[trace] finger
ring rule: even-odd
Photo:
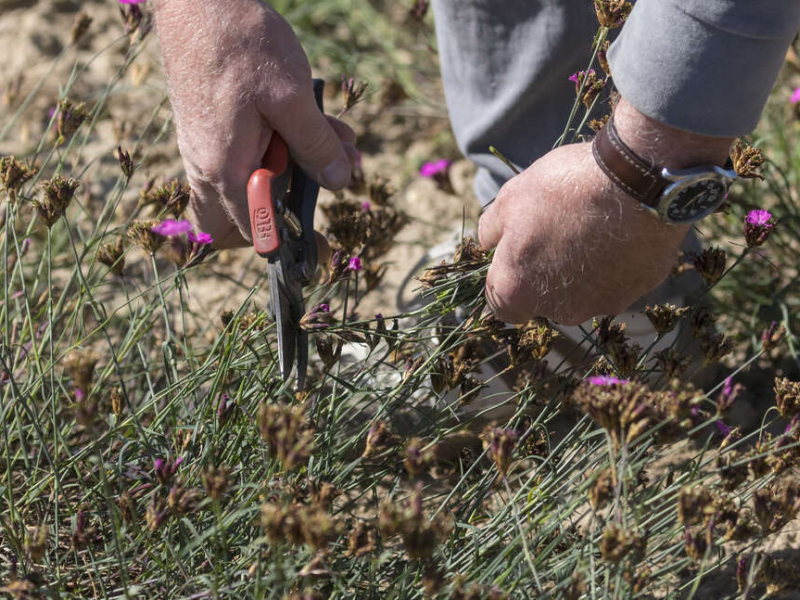
[[[191,183],[192,189],[188,211],[190,219],[198,230],[211,234],[213,240],[212,247],[216,249],[222,249],[246,246],[248,242],[242,237],[238,226],[231,219],[225,210],[218,193],[211,184],[195,181]]]
[[[480,245],[485,249],[495,248],[499,244],[503,234],[503,221],[501,212],[495,203],[482,215],[479,221],[478,234]]]
[[[355,131],[347,124],[335,117],[326,114],[326,119],[342,142],[351,144],[355,146],[357,139]]]
[[[344,188],[349,184],[351,175],[351,164],[341,139],[329,121],[319,110],[311,93],[297,96],[290,107],[277,108],[278,114],[266,115],[269,122],[281,135],[287,143],[295,159],[309,175],[325,188],[336,190]]]

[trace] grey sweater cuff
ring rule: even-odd
[[[644,114],[662,123],[690,132],[712,136],[733,137],[750,133],[756,126],[789,46],[800,25],[800,0],[638,0],[619,36],[609,50],[609,60],[615,84],[624,98]]]

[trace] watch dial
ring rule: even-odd
[[[690,185],[673,191],[666,199],[669,203],[666,213],[669,220],[676,222],[691,222],[703,217],[715,210],[723,200],[727,190],[726,184],[715,178],[694,180]]]

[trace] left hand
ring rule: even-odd
[[[523,322],[534,317],[545,317],[565,325],[576,325],[596,315],[618,314],[665,279],[675,264],[678,250],[689,226],[669,226],[639,206],[638,202],[614,186],[594,161],[590,142],[561,147],[550,152],[504,186],[491,207],[481,218],[479,228],[480,243],[487,248],[497,247],[487,280],[486,300],[497,317],[510,322]]]

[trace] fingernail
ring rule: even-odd
[[[351,168],[348,162],[344,160],[338,159],[324,167],[320,175],[320,182],[323,187],[334,190],[343,188],[349,183],[351,172]]]

